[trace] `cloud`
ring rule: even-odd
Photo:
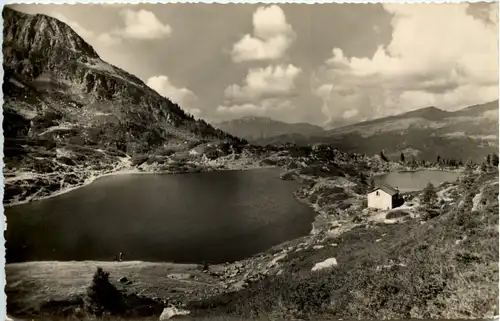
[[[57,19],[71,27],[77,34],[85,40],[88,41],[94,37],[95,35],[93,31],[89,30],[82,26],[78,23],[74,21],[69,19],[64,15],[60,13],[56,12],[52,16]]]
[[[167,76],[162,75],[158,76],[154,76],[147,79],[147,85],[156,91],[161,95],[169,99],[173,102],[177,104],[183,109],[189,112],[194,116],[198,116],[201,114],[201,110],[194,107],[198,99],[196,95],[190,90],[186,88],[180,88],[176,87],[172,84]]]
[[[122,42],[122,39],[110,33],[103,33],[99,35],[96,40],[100,43],[106,46],[111,46],[119,44]]]
[[[295,88],[294,82],[301,72],[301,69],[290,64],[287,66],[282,65],[274,66],[269,66],[265,68],[253,68],[249,70],[244,81],[244,85],[241,86],[234,84],[227,87],[224,93],[225,97],[234,101],[254,101],[265,97],[290,96],[293,92]]]
[[[141,10],[136,11],[129,9],[120,11],[125,24],[123,28],[118,29],[112,32],[125,38],[144,40],[149,40],[158,39],[170,36],[172,29],[168,24],[163,24],[156,16],[153,12],[141,9]]]
[[[274,115],[279,116],[283,116],[283,112],[289,112],[294,110],[295,106],[288,100],[277,98],[270,98],[268,99],[264,99],[259,102],[254,103],[250,103],[227,105],[221,105],[217,107],[216,112],[221,118],[225,119],[229,119],[240,118],[246,116],[266,116],[271,117]],[[285,117],[280,117],[281,120]]]
[[[108,32],[96,33],[84,27],[75,21],[69,19],[61,13],[57,13],[53,14],[54,17],[70,26],[73,30],[85,40],[97,46],[112,46],[122,43],[123,39],[146,40],[152,40],[167,37],[172,33],[172,28],[167,24],[163,24],[152,12],[145,10],[140,10],[136,11],[129,9],[125,9],[120,13],[124,23],[123,27],[114,29]]]
[[[286,51],[295,39],[296,35],[291,25],[287,23],[285,15],[282,9],[278,5],[273,5],[268,7],[261,6],[253,13],[253,35],[247,34],[234,45],[231,53],[233,61],[237,63],[245,61],[260,60],[274,60],[283,57]]]
[[[202,114],[202,111],[198,108],[191,108],[187,109],[187,112],[191,114],[193,116],[197,118],[198,117]]]
[[[374,118],[432,105],[446,109],[452,109],[493,100],[498,98],[498,19],[494,19],[491,11],[497,12],[497,5],[491,6],[488,13],[482,13],[485,18],[477,18],[467,13],[469,5],[465,3],[456,4],[384,4],[384,9],[393,15],[392,22],[393,29],[391,42],[386,46],[380,46],[371,58],[347,57],[340,48],[333,48],[332,57],[314,73],[313,93],[324,101],[323,112],[327,118],[344,117],[352,116],[354,112],[345,112],[353,110],[359,112],[355,117]]]
[[[345,119],[351,118],[357,115],[358,113],[358,111],[356,110],[345,110],[343,114],[343,118],[347,118]]]
[[[69,26],[81,37],[86,41],[93,44],[93,45],[98,47],[103,46],[110,46],[115,45],[121,43],[121,38],[118,37],[110,33],[103,33],[99,34],[92,31],[84,27],[77,22],[68,18],[64,15],[57,12],[53,14],[53,17],[63,22]]]

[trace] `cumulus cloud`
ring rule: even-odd
[[[265,68],[253,68],[249,70],[242,86],[234,84],[227,87],[224,93],[226,98],[236,101],[253,101],[267,97],[288,96],[292,95],[295,88],[294,82],[301,72],[301,69],[290,64],[288,65],[269,66]]]
[[[177,104],[183,109],[187,111],[194,116],[198,116],[201,114],[201,110],[194,107],[198,99],[196,95],[190,90],[186,88],[180,88],[173,85],[170,81],[168,77],[164,75],[154,76],[147,79],[147,85],[156,91],[161,95],[169,99],[173,102]]]
[[[231,53],[233,61],[237,63],[245,61],[260,60],[272,60],[281,58],[294,40],[296,36],[291,25],[287,23],[285,14],[281,8],[277,5],[273,5],[268,7],[261,6],[253,13],[253,35],[247,34],[234,45]]]
[[[172,29],[168,24],[165,24],[160,21],[153,12],[141,9],[137,11],[129,9],[127,9],[120,12],[124,21],[125,27],[115,30],[114,33],[125,38],[148,40],[158,39],[170,36]]]
[[[56,12],[53,17],[63,22],[69,26],[81,37],[86,41],[97,47],[106,46],[112,46],[121,43],[121,38],[111,33],[96,33],[84,27],[77,22],[68,18],[64,15],[60,13]]]
[[[289,100],[277,98],[270,98],[268,99],[264,99],[258,102],[252,103],[248,103],[228,105],[221,105],[217,107],[216,111],[220,118],[224,119],[228,119],[239,118],[247,116],[262,116],[271,117],[274,115],[278,116],[283,116],[279,118],[282,119],[287,117],[285,116],[284,118],[282,113],[292,111],[296,108]]]
[[[392,23],[393,30],[391,42],[386,46],[380,46],[371,58],[347,57],[340,48],[333,48],[332,56],[314,75],[314,93],[324,101],[323,112],[328,119],[339,117],[378,117],[432,105],[446,109],[453,109],[478,103],[490,101],[498,98],[498,21],[491,12],[497,12],[496,4],[490,7],[491,11],[487,14],[483,12],[483,19],[468,14],[469,4],[464,3],[456,4],[384,4],[385,10],[393,14]]]
[[[129,9],[121,10],[121,16],[123,20],[124,26],[119,28],[114,29],[108,32],[98,33],[92,31],[84,27],[74,20],[69,19],[61,13],[55,13],[53,16],[57,19],[67,24],[78,34],[85,40],[97,46],[113,46],[121,43],[123,39],[146,40],[152,40],[167,37],[171,34],[172,28],[167,24],[163,24],[152,12],[145,10],[140,10],[136,11]]]

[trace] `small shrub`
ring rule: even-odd
[[[395,210],[397,211],[392,211],[387,214],[386,217],[388,219],[393,219],[403,217],[405,217],[409,215],[409,213],[405,211],[399,210]]]
[[[437,199],[437,195],[434,187],[432,183],[429,182],[429,183],[424,190],[422,196],[422,202],[425,207],[430,208],[434,205]]]
[[[262,159],[262,164],[267,165],[275,166],[277,165],[277,161],[276,160],[268,159],[264,159],[263,161]]]
[[[131,163],[133,166],[137,166],[141,165],[148,160],[149,157],[146,155],[136,155],[131,158]]]
[[[33,118],[32,121],[33,126],[39,129],[47,128],[53,126],[57,125],[57,120],[58,122],[61,118],[62,120],[62,115],[59,111],[53,110],[46,110],[43,115],[39,115]]]
[[[156,154],[160,156],[170,156],[176,152],[173,149],[169,148],[161,148],[154,154]]]
[[[50,173],[54,172],[54,167],[53,163],[49,160],[43,159],[44,160],[34,159],[33,169],[37,172],[44,173]]]
[[[88,289],[86,307],[89,312],[99,317],[102,316],[105,312],[109,312],[112,314],[119,314],[125,312],[125,303],[122,295],[109,281],[109,273],[104,271],[99,266],[93,277],[92,283]]]
[[[437,209],[427,208],[423,208],[423,212],[422,217],[423,220],[428,220],[436,217],[440,215],[440,211],[436,210]]]
[[[363,219],[358,215],[357,215],[353,217],[352,222],[355,223],[359,223],[363,222]]]

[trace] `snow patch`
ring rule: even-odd
[[[10,82],[15,85],[22,88],[26,88],[27,87],[20,82],[13,78],[9,78],[9,82]]]
[[[70,130],[74,128],[72,125],[68,124],[61,124],[59,125],[50,127],[43,132],[39,134],[39,136],[43,136],[44,134],[58,130]]]
[[[123,77],[117,68],[105,62],[100,59],[95,58],[90,60],[91,61],[87,63],[83,63],[85,66],[91,69],[107,72],[106,73],[111,76],[122,80],[134,85],[138,87],[142,87],[142,84],[131,81],[130,80]]]
[[[498,139],[497,136],[493,135],[470,135],[464,132],[455,132],[451,133],[448,133],[442,136],[447,137],[456,138],[463,137],[467,137],[478,140],[495,141]]]

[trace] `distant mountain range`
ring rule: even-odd
[[[277,136],[283,135],[298,134],[309,136],[312,136],[321,134],[325,131],[322,127],[306,123],[287,123],[264,117],[250,117],[250,116],[214,124],[214,126],[235,136],[243,138],[250,141],[256,141],[263,140]]]
[[[3,12],[4,26],[3,37],[3,66],[5,71],[3,84],[4,100],[4,123],[5,149],[7,157],[23,154],[27,141],[32,145],[44,143],[50,145],[79,145],[102,150],[114,150],[128,154],[141,153],[167,145],[175,146],[204,139],[209,140],[236,139],[230,135],[188,115],[176,104],[156,92],[136,77],[100,59],[96,51],[66,24],[54,18],[41,14],[29,15],[4,7]]]
[[[291,124],[261,117],[250,117],[219,123],[214,127],[185,113],[179,106],[156,92],[136,77],[102,60],[92,47],[63,22],[45,15],[29,15],[4,7],[3,56],[4,80],[3,84],[4,104],[4,153],[7,166],[13,169],[20,168],[27,170],[43,158],[57,167],[63,166],[59,161],[68,146],[79,151],[76,159],[91,150],[95,157],[104,154],[130,155],[154,152],[161,148],[183,149],[202,141],[225,140],[241,142],[240,138],[245,138],[256,144],[294,143],[301,145],[328,143],[342,150],[373,154],[383,151],[390,157],[398,157],[401,152],[429,159],[437,156],[462,159],[481,158],[490,153],[498,151],[498,101],[470,107],[454,112],[448,112],[432,107],[328,130],[306,123]]]
[[[423,159],[434,159],[439,155],[446,158],[475,159],[480,159],[493,152],[498,152],[498,100],[489,103],[472,106],[453,112],[449,112],[433,107],[424,108],[393,116],[367,121],[329,130],[324,130],[317,126],[301,124],[289,124],[261,118],[256,119],[248,118],[226,122],[222,128],[230,133],[246,138],[253,143],[262,145],[273,144],[294,143],[298,145],[308,145],[316,143],[327,143],[344,150],[369,154],[376,154],[384,151],[388,157],[399,158],[401,152]],[[278,128],[283,133],[274,135],[272,130],[265,132],[266,128]],[[300,128],[307,128],[303,132]]]

